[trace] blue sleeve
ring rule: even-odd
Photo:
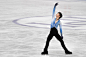
[[[55,14],[55,10],[56,6],[54,6],[52,16],[51,27],[55,26],[54,25],[53,23],[55,20],[54,16]]]
[[[55,11],[56,6],[54,6],[52,15],[52,19],[54,19]]]
[[[61,37],[62,35],[62,27],[61,23],[59,25],[60,29]]]
[[[55,19],[54,18],[51,22],[51,27],[52,27],[56,26],[54,24]]]

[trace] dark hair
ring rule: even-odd
[[[59,19],[62,18],[62,13],[60,12],[58,12],[60,16]]]

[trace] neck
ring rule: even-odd
[[[56,20],[59,20],[59,18],[56,18]]]

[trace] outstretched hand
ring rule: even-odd
[[[55,6],[59,5],[57,4],[59,3],[55,3]]]

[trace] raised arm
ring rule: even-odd
[[[53,21],[55,21],[54,17],[55,13],[56,5],[57,7],[58,3],[55,3],[53,10],[52,17],[51,23],[51,27],[53,27],[54,26]]]
[[[52,19],[54,19],[55,11],[56,7],[58,4],[59,3],[55,3],[53,10],[52,17]]]
[[[52,15],[52,19],[54,19],[55,12],[56,6],[54,6]]]

